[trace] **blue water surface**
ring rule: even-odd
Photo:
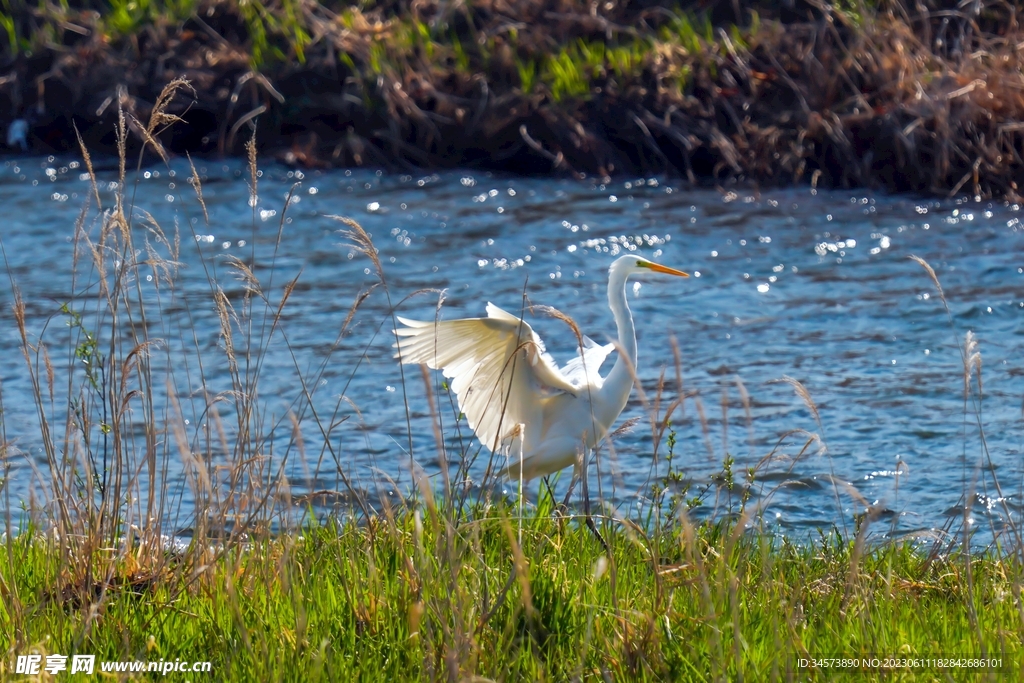
[[[600,495],[624,514],[644,504],[653,476],[666,473],[666,441],[655,464],[649,415],[663,377],[660,405],[685,397],[672,419],[673,459],[708,514],[715,504],[715,476],[729,456],[737,481],[756,468],[750,506],[784,534],[826,528],[852,529],[856,515],[875,508],[885,533],[931,532],[961,518],[966,492],[972,523],[989,536],[1019,511],[1024,477],[1022,407],[1024,392],[1024,233],[1017,204],[964,197],[942,201],[858,191],[768,190],[762,192],[694,190],[662,177],[608,182],[502,177],[474,171],[397,175],[363,170],[302,173],[273,165],[263,167],[252,202],[247,167],[239,162],[198,161],[206,215],[191,187],[187,160],[129,175],[125,195],[139,259],[154,263],[133,283],[147,304],[147,318],[122,313],[162,342],[152,353],[155,376],[152,393],[163,422],[158,484],[175,502],[175,522],[186,527],[198,489],[192,457],[202,459],[221,492],[242,485],[227,479],[240,421],[230,397],[232,372],[213,294],[219,286],[233,308],[233,347],[242,377],[256,377],[262,485],[285,478],[291,496],[356,487],[400,493],[411,491],[410,458],[439,486],[436,442],[421,372],[392,360],[390,305],[409,317],[431,319],[443,291],[442,317],[482,316],[487,300],[518,314],[527,299],[569,313],[586,333],[601,343],[615,336],[606,298],[607,266],[626,250],[693,273],[689,281],[651,275],[630,284],[629,297],[639,340],[639,374],[647,407],[636,390],[622,418],[644,418],[601,457]],[[89,174],[71,159],[34,158],[0,164],[1,232],[8,275],[0,287],[0,376],[7,475],[3,493],[15,517],[23,505],[47,505],[50,478],[34,395],[12,306],[15,284],[25,304],[29,342],[45,341],[57,379],[52,403],[44,385],[44,415],[64,434],[70,368],[75,387],[86,386],[86,370],[73,352],[81,331],[60,307],[67,303],[106,341],[95,303],[102,290],[88,254],[105,249]],[[373,289],[344,326],[357,297],[378,282],[373,263],[352,246],[334,215],[352,217],[373,237],[387,286]],[[528,318],[561,364],[574,354],[574,340],[565,323],[540,315]],[[475,448],[467,433],[459,433],[447,394],[437,401],[451,464]],[[102,210],[112,210],[117,187],[116,163],[98,169]],[[964,335],[974,334],[979,355],[965,393]],[[289,281],[296,278],[278,325],[269,323]],[[910,255],[927,260],[941,283],[945,305],[928,273]],[[240,275],[231,258],[247,263],[258,283]],[[245,314],[246,288],[253,292],[255,315]],[[672,339],[678,347],[682,385],[677,382]],[[487,463],[484,453],[470,473],[479,479]],[[34,350],[29,358],[44,379],[43,362]],[[259,364],[243,362],[246,347]]]

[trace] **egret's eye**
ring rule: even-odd
[[[636,266],[639,267],[644,267],[645,265],[644,261],[641,260],[637,260],[636,262]]]

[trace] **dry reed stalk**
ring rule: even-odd
[[[221,338],[224,343],[228,361],[232,368],[237,371],[237,360],[233,340],[232,325],[231,323],[233,319],[237,322],[237,317],[226,295],[222,289],[218,288],[214,300],[221,332]]]
[[[78,130],[77,125],[75,125],[75,133],[79,146],[79,150],[82,155],[90,181],[91,187],[96,200],[96,205],[98,209],[102,209],[102,204],[100,198],[96,175],[93,166],[91,156]]]
[[[206,224],[209,225],[209,217],[206,204],[203,198],[202,191],[201,180],[193,162],[191,155],[187,155],[192,174],[188,181],[192,186],[196,194],[198,200],[203,212],[204,219]]]

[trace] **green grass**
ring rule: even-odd
[[[682,11],[656,34],[617,34],[610,40],[576,37],[554,52],[544,41],[522,42],[515,27],[480,40],[474,31],[460,33],[451,26],[453,15],[432,23],[401,13],[381,19],[369,9],[352,6],[338,7],[338,14],[332,14],[329,5],[283,0],[241,0],[236,3],[223,0],[113,0],[100,8],[97,25],[107,42],[133,41],[155,29],[164,33],[168,27],[181,27],[194,18],[209,17],[214,10],[236,16],[244,27],[245,49],[255,70],[264,70],[294,62],[305,63],[310,45],[325,40],[323,31],[342,29],[345,35],[334,37],[333,59],[352,68],[370,88],[382,73],[395,77],[410,72],[425,73],[446,62],[457,76],[467,79],[492,73],[492,58],[499,45],[509,45],[519,53],[514,57],[522,93],[540,92],[554,102],[588,100],[608,78],[615,78],[618,88],[644,83],[644,70],[655,60],[670,72],[690,68],[689,62],[721,50],[706,17],[698,21]],[[31,37],[18,34],[26,9],[6,0],[0,6],[0,36],[5,35],[9,56],[62,42],[65,23],[86,20],[78,15],[78,6],[50,5],[42,12]],[[731,28],[735,42],[757,33],[759,26],[756,20],[749,29]],[[474,6],[458,10],[470,22],[474,21]]]
[[[182,22],[194,13],[198,5],[197,0],[110,0],[104,19],[107,26],[119,37],[136,35],[147,26],[157,23],[172,24]],[[66,1],[62,8],[67,9]]]
[[[258,69],[270,60],[280,63],[286,63],[294,59],[301,63],[306,63],[305,50],[312,39],[311,34],[314,30],[302,10],[301,4],[293,0],[283,0],[279,3],[265,3],[258,0],[241,0],[238,4],[238,9],[246,24],[250,38],[249,49],[253,66]]]
[[[114,562],[93,558],[112,577],[98,613],[54,595],[55,586],[72,585],[58,543],[30,532],[7,542],[0,564],[6,598],[0,633],[19,635],[0,644],[17,652],[96,654],[98,659],[212,660],[212,680],[361,680],[462,679],[476,675],[496,680],[558,680],[611,678],[615,680],[830,680],[795,668],[800,656],[989,655],[1020,662],[1019,569],[995,557],[951,557],[930,561],[907,543],[877,547],[857,560],[853,545],[829,536],[803,547],[718,524],[692,526],[678,519],[652,533],[622,523],[605,525],[613,559],[609,561],[586,527],[554,516],[544,503],[524,518],[520,545],[512,509],[498,505],[458,518],[420,508],[380,516],[365,524],[312,525],[301,533],[265,538],[214,556],[196,550],[151,569],[143,551],[133,550]],[[907,669],[896,674],[897,680],[939,672]],[[884,680],[876,672],[861,672],[843,680]],[[953,680],[975,680],[954,671]]]
[[[632,41],[624,45],[607,45],[603,42],[578,39],[554,56],[541,60],[539,82],[544,84],[553,101],[557,102],[570,99],[585,100],[590,98],[598,84],[613,78],[621,85],[641,82],[644,66],[651,52],[651,43],[645,40]],[[524,79],[523,69],[520,67],[520,78],[533,84],[533,78]]]

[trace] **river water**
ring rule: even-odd
[[[147,229],[142,209],[181,243],[176,288],[157,291],[155,279],[139,283],[154,312],[149,334],[162,340],[192,444],[203,444],[204,393],[222,393],[231,389],[210,282],[218,283],[239,307],[244,289],[227,258],[249,262],[275,307],[286,281],[299,276],[278,329],[262,346],[259,392],[269,462],[286,474],[293,493],[343,489],[338,470],[365,489],[410,491],[409,452],[431,477],[438,473],[435,439],[419,371],[406,367],[406,388],[392,355],[387,296],[377,287],[362,304],[339,341],[339,334],[356,294],[376,282],[372,264],[347,243],[331,213],[350,216],[366,227],[379,251],[390,296],[405,316],[430,319],[439,296],[435,290],[445,289],[445,318],[481,316],[487,301],[518,313],[525,291],[533,303],[551,305],[573,316],[583,331],[601,343],[615,335],[605,291],[608,264],[626,249],[694,274],[690,279],[646,276],[628,288],[640,346],[639,374],[648,399],[665,371],[664,403],[678,397],[671,339],[678,343],[685,401],[673,419],[675,466],[683,471],[693,497],[705,492],[703,511],[713,508],[715,477],[729,453],[738,480],[749,466],[757,468],[751,499],[769,525],[786,533],[853,526],[854,516],[875,505],[883,532],[901,534],[958,525],[966,491],[973,525],[988,537],[1019,511],[1024,478],[1022,404],[1024,393],[1024,234],[1018,205],[961,198],[947,201],[806,188],[762,191],[691,190],[671,180],[652,178],[601,182],[505,177],[470,171],[398,176],[363,170],[297,173],[273,164],[263,168],[253,208],[243,163],[199,162],[209,223],[187,182],[188,164],[179,160],[131,178],[137,245],[147,234],[158,253],[164,249]],[[0,201],[7,266],[27,305],[30,335],[48,340],[59,373],[81,362],[68,357],[68,317],[58,311],[72,296],[73,228],[91,184],[71,159],[36,158],[0,164]],[[12,313],[12,291],[5,274],[0,289],[0,367],[6,439],[13,444],[5,494],[15,515],[22,501],[46,501],[46,469],[31,390]],[[623,511],[643,504],[653,468],[651,428],[643,421],[602,460],[601,495]],[[563,322],[539,316],[529,319],[560,364],[574,354],[574,340]],[[983,393],[965,400],[962,348],[967,330],[977,335]],[[180,458],[167,457],[165,486],[186,510],[192,499]],[[88,316],[96,287],[86,272],[77,282],[75,307]],[[453,463],[460,443],[447,398],[440,402]],[[112,204],[117,168],[109,164],[99,172],[103,203]],[[909,255],[927,259],[942,283],[952,322],[928,274]],[[328,451],[313,412],[324,422],[337,421]],[[647,415],[635,391],[622,419]],[[817,408],[815,415],[786,377],[800,382]],[[409,438],[403,400],[408,395],[413,437]],[[297,445],[289,411],[296,416],[303,441]],[[278,240],[286,196],[295,190]],[[53,415],[64,410],[59,385]]]

